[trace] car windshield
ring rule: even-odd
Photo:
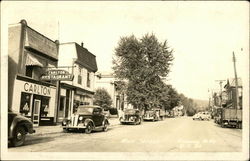
[[[135,114],[135,110],[133,109],[127,109],[123,112],[126,114]]]
[[[95,108],[89,107],[78,107],[77,113],[79,113],[89,115],[93,113],[93,109]]]

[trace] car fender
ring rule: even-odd
[[[108,125],[110,125],[109,120],[105,118],[102,123],[103,127],[106,120],[108,123]]]
[[[23,117],[17,116],[16,116],[12,122],[9,130],[9,138],[12,138],[13,136],[13,135],[15,128],[18,124],[19,127],[20,125],[25,127],[25,131],[29,133],[33,133],[33,129],[32,124],[29,120],[24,120]]]
[[[95,128],[95,124],[94,124],[93,120],[92,120],[88,118],[84,120],[84,124],[86,127],[88,123],[91,122],[92,123],[94,128]]]

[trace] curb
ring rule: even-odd
[[[51,128],[60,128],[60,130],[55,131],[51,132],[37,133],[32,134],[32,136],[37,136],[48,135],[60,133],[63,133],[63,130],[61,125],[57,125],[53,126],[42,126],[42,128],[48,127]],[[121,124],[120,123],[118,120],[117,123],[113,124],[110,124],[109,127],[113,127],[112,128],[117,126]],[[112,120],[117,118],[111,118]],[[36,129],[35,129],[36,131],[38,130]]]

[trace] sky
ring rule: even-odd
[[[206,2],[196,1],[159,1],[155,2],[151,1],[135,2],[130,1],[124,2],[105,1],[105,2],[96,1],[92,2],[82,1],[74,1],[76,2],[64,1],[59,2],[41,1],[23,1],[19,2],[15,1],[4,1],[1,4],[2,29],[7,28],[9,24],[18,23],[21,19],[25,19],[29,26],[53,40],[59,40],[61,43],[66,42],[75,42],[79,43],[83,42],[85,47],[96,56],[99,71],[111,71],[114,51],[121,37],[126,36],[134,35],[139,38],[148,33],[154,33],[161,42],[167,40],[169,47],[174,50],[174,59],[170,74],[167,79],[167,83],[172,84],[175,89],[179,92],[190,98],[208,100],[211,91],[218,91],[220,87],[216,80],[225,80],[234,77],[232,54],[234,50],[237,61],[237,76],[242,78],[244,82],[248,81],[249,57],[249,5],[247,1],[233,2],[235,1],[210,1]]]

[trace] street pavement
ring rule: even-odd
[[[165,120],[156,122],[144,122],[140,125],[120,125],[117,118],[110,118],[111,125],[107,132],[94,132],[90,134],[87,134],[79,132],[75,132],[63,133],[60,126],[51,127],[45,132],[46,127],[39,127],[36,134],[28,135],[24,146],[20,147],[10,147],[8,152],[240,152],[242,147],[242,129],[226,128],[222,128],[213,122],[213,120],[207,121],[195,121],[190,117],[180,117],[176,118],[166,118]]]

